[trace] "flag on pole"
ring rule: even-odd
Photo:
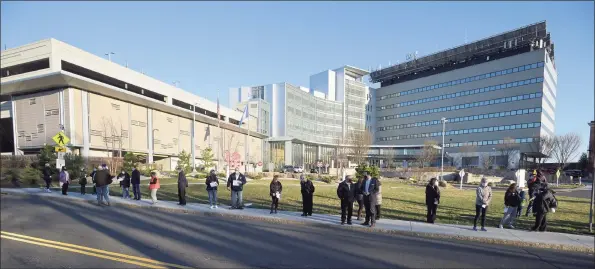
[[[241,119],[238,126],[241,127],[242,123],[243,125],[244,120],[248,120],[248,104],[246,104],[246,105],[243,112]]]

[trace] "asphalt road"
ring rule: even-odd
[[[78,268],[135,268],[157,265],[173,267],[189,266],[199,268],[425,268],[594,268],[594,255],[456,241],[437,240],[303,224],[282,224],[211,216],[207,217],[180,213],[171,213],[143,208],[108,207],[63,200],[50,200],[32,196],[1,195],[1,216],[2,230],[0,268],[7,268]],[[61,249],[56,249],[57,241],[92,248],[84,251],[92,256],[72,252],[76,246],[69,245]],[[42,247],[36,238],[53,240]],[[31,236],[24,242],[15,240],[21,235]],[[154,261],[139,261],[139,257]],[[5,232],[17,234],[11,237]],[[109,251],[104,254],[97,250]],[[129,264],[135,261],[141,264]]]

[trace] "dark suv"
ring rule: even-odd
[[[293,173],[294,171],[294,167],[291,165],[286,165],[282,167],[281,170],[282,173],[288,173],[286,172]]]

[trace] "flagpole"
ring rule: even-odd
[[[246,150],[247,148],[246,163],[246,172],[248,172],[249,163],[250,149],[249,150],[250,142],[249,144],[250,138],[250,120],[249,107],[249,103],[248,103],[246,108],[247,112],[247,116],[248,120],[247,127],[248,128],[247,135]]]

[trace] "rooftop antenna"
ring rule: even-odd
[[[128,62],[126,60],[125,65],[125,67],[128,68]]]
[[[173,84],[175,87],[178,87],[179,81],[174,81]]]
[[[4,50],[7,50],[7,47],[5,43],[4,46]]]

